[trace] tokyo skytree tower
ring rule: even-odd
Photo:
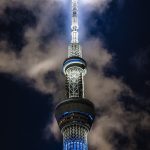
[[[63,136],[63,150],[88,150],[88,145],[87,138],[88,132],[89,132],[95,117],[95,113],[94,106],[89,100],[84,97],[84,76],[86,75],[87,71],[86,61],[82,58],[82,51],[81,47],[79,43],[78,34],[79,25],[78,24],[78,0],[72,0],[72,15],[71,36],[71,41],[68,47],[68,58],[64,61],[63,66],[63,72],[66,78],[66,94],[67,98],[61,102],[56,106],[55,112],[55,116],[59,126],[61,132]]]

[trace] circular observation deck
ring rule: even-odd
[[[75,99],[68,99],[60,103],[56,106],[55,115],[56,119],[61,130],[65,127],[73,125],[78,125],[86,127],[89,131],[91,127],[95,117],[95,111],[93,103],[86,99],[81,98],[77,98]]]
[[[86,61],[83,59],[79,57],[72,57],[68,58],[64,61],[63,66],[63,73],[66,74],[67,69],[68,69],[72,67],[78,67],[82,69],[83,70],[83,74],[85,75],[87,71],[86,67],[87,67]]]

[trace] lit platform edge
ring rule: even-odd
[[[58,124],[60,128],[61,129],[67,126],[69,126],[73,124],[76,124],[87,127],[90,130],[91,127],[95,117],[95,111],[93,103],[86,99],[78,98],[74,99],[68,99],[60,103],[56,106],[55,114]]]
[[[86,70],[87,65],[85,60],[79,57],[69,57],[71,58],[67,58],[64,62],[63,67],[63,72],[65,75],[66,70],[71,67],[76,66],[82,68],[84,71],[85,69],[85,75],[87,70],[87,68]]]

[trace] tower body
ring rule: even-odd
[[[71,41],[68,47],[68,58],[64,61],[63,68],[63,72],[65,76],[66,80],[66,100],[63,101],[56,106],[55,115],[57,121],[61,132],[63,136],[63,149],[66,150],[88,150],[88,145],[87,138],[88,132],[89,132],[95,117],[95,113],[94,106],[88,99],[84,98],[84,76],[86,75],[87,71],[86,61],[82,58],[82,50],[80,44],[79,45],[78,32],[79,27],[78,24],[78,0],[72,0],[72,15],[71,36]]]

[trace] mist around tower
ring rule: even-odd
[[[149,1],[143,2],[139,0],[128,1],[120,0],[101,0],[85,1],[81,1],[80,16],[80,34],[79,38],[81,42],[84,52],[83,57],[86,58],[87,66],[87,75],[85,78],[85,95],[95,104],[97,116],[90,132],[88,141],[90,150],[115,150],[119,149],[138,150],[149,150],[149,125],[150,121],[149,114],[149,83],[150,79],[149,70],[149,32]],[[28,0],[24,1],[20,0],[9,1],[5,0],[0,0],[0,84],[1,94],[0,98],[3,108],[4,124],[8,118],[6,138],[8,149],[26,149],[31,150],[43,149],[47,150],[51,148],[56,150],[62,148],[62,138],[57,124],[53,116],[54,112],[54,106],[64,99],[64,78],[61,71],[61,67],[67,55],[67,48],[70,37],[69,13],[68,15],[69,2],[61,0]]]

